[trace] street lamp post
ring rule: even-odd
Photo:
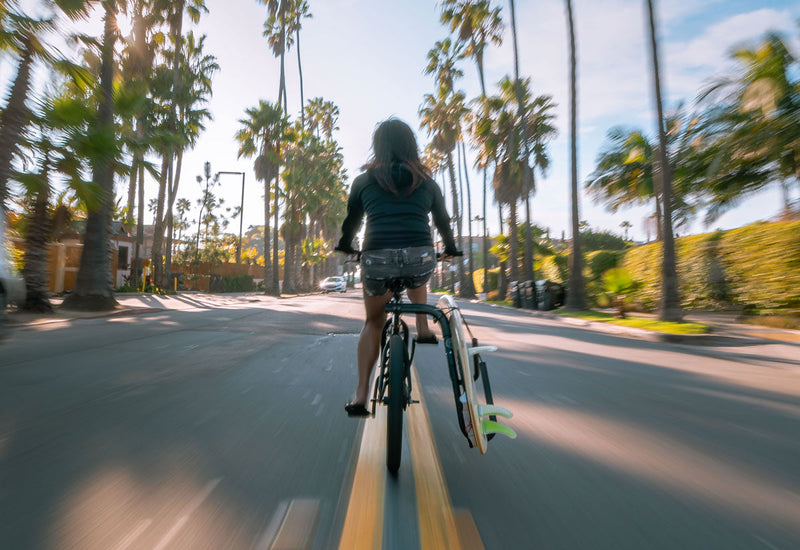
[[[237,264],[241,263],[242,239],[243,217],[243,204],[244,200],[245,178],[245,172],[227,171],[223,171],[216,173],[219,175],[242,175],[242,183],[241,202],[239,215],[240,219],[240,226],[239,237],[237,246],[236,261]]]

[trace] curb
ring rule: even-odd
[[[604,332],[622,336],[628,336],[655,342],[700,345],[707,345],[713,343],[719,336],[713,333],[716,327],[712,326],[712,332],[704,334],[676,334],[660,332],[632,327],[628,327],[601,322],[563,316],[553,313],[494,304],[489,304],[492,306],[511,310],[527,314],[534,317],[544,318],[600,332]]]

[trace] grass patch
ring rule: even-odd
[[[618,319],[615,315],[610,313],[591,310],[585,311],[563,311],[559,310],[554,313],[561,315],[590,321],[607,322],[612,324],[637,328],[672,334],[704,334],[710,332],[711,328],[709,325],[688,322],[680,323],[659,321],[658,319],[646,317],[629,317],[625,319]]]
[[[578,318],[589,321],[611,321],[615,319],[614,315],[610,313],[592,310],[582,311],[574,311],[556,310],[555,313],[564,316]]]
[[[496,301],[486,300],[485,303],[493,304],[497,305],[506,306],[513,306],[513,302],[510,300],[506,300]]]
[[[688,322],[679,323],[671,322],[663,322],[656,319],[631,317],[626,319],[616,319],[609,322],[614,324],[673,334],[704,334],[710,332],[711,327],[705,324]]]

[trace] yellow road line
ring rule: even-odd
[[[462,550],[485,550],[481,538],[472,516],[468,510],[462,509],[457,509],[454,513],[457,527],[462,547]]]
[[[339,548],[343,550],[380,550],[382,546],[383,522],[385,495],[386,469],[385,465],[386,449],[385,435],[386,431],[386,416],[385,407],[377,406],[375,417],[366,419],[355,473]]]
[[[412,365],[412,386],[418,389],[415,393],[419,403],[411,405],[407,410],[408,428],[417,497],[417,505],[421,550],[446,548],[455,550],[461,547],[451,503],[439,462],[430,423],[424,402],[416,370]]]

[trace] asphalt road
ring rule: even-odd
[[[441,345],[419,347],[415,362],[422,402],[409,413],[402,468],[396,481],[380,467],[381,419],[349,420],[342,409],[355,383],[355,348],[362,311],[357,292],[292,298],[184,296],[182,308],[144,315],[78,320],[17,329],[0,347],[0,549],[147,549],[339,547],[347,530],[376,533],[371,544],[389,548],[437,547],[429,532],[450,509],[464,547],[555,549],[611,548],[788,549],[800,547],[800,352],[798,344],[722,338],[712,346],[661,344],[602,333],[483,304],[461,303],[479,341],[501,347],[487,358],[496,402],[513,410],[516,441],[497,436],[484,457],[468,447],[458,429]]]

